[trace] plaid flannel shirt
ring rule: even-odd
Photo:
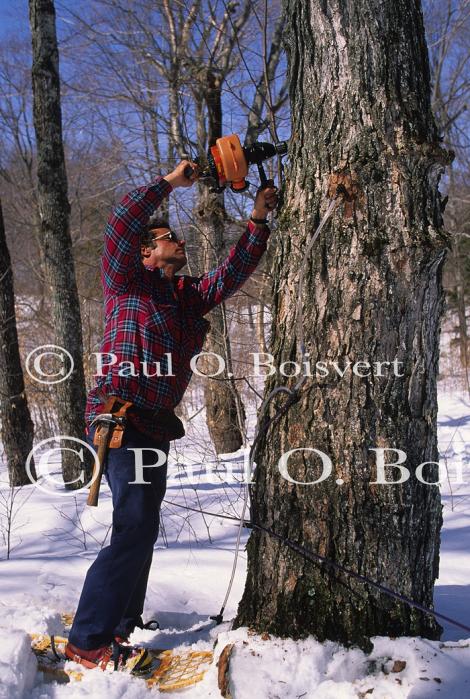
[[[141,233],[150,216],[173,189],[161,176],[127,194],[109,218],[105,233],[105,242],[101,265],[105,304],[105,331],[100,353],[104,363],[95,385],[88,394],[85,418],[88,423],[103,410],[103,396],[116,395],[132,402],[137,408],[173,410],[181,400],[192,376],[190,360],[201,351],[210,324],[203,316],[238,290],[254,271],[264,253],[270,232],[268,228],[258,228],[249,221],[245,231],[220,266],[198,277],[176,275],[171,282],[159,268],[145,268],[141,258]],[[153,421],[131,413],[129,417],[138,429],[158,440],[176,437]]]

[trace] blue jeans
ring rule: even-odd
[[[105,474],[112,493],[113,509],[111,543],[101,550],[87,573],[69,638],[71,643],[82,649],[91,650],[109,644],[116,635],[126,637],[141,621],[154,544],[158,537],[160,508],[166,489],[167,463],[161,466],[143,469],[143,478],[148,484],[128,484],[136,479],[135,453],[127,450],[134,448],[160,449],[168,456],[169,442],[157,442],[137,431],[132,425],[128,424],[125,429],[122,446],[108,450]],[[157,454],[152,451],[142,451],[143,465],[151,465],[157,463]],[[91,428],[87,440],[92,445],[95,428]]]

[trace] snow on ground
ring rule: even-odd
[[[137,631],[131,640],[169,648],[211,649],[215,645],[216,658],[227,644],[234,644],[230,665],[230,687],[233,699],[346,699],[359,697],[427,699],[433,697],[458,699],[470,696],[470,640],[464,632],[444,622],[444,633],[440,642],[411,638],[375,638],[371,654],[330,643],[318,643],[312,638],[299,642],[250,635],[245,628],[231,632],[229,620],[233,618],[243,589],[247,554],[242,549],[234,586],[225,613],[225,624],[215,627],[209,616],[219,612],[230,576],[237,529],[232,523],[217,516],[192,513],[174,506],[188,504],[214,512],[234,515],[241,510],[240,483],[244,460],[243,453],[229,455],[225,463],[216,464],[205,436],[202,413],[194,421],[189,437],[171,448],[171,470],[160,538],[156,548],[144,618],[159,618],[161,631]],[[119,699],[159,696],[157,690],[148,690],[141,680],[117,673],[86,672],[83,681],[64,685],[48,682],[35,669],[35,660],[29,649],[28,632],[63,633],[60,612],[74,610],[85,574],[108,535],[111,507],[109,490],[103,486],[99,509],[85,507],[86,493],[64,497],[29,486],[15,492],[9,561],[3,546],[0,563],[0,626],[3,630],[0,648],[0,699],[73,699],[84,697]],[[461,467],[464,482],[470,459],[470,401],[460,393],[441,393],[439,403],[439,441],[442,460],[448,474],[442,487],[444,511],[440,574],[435,596],[436,609],[470,626],[470,484],[457,481]],[[175,698],[199,699],[220,696],[217,684],[217,669],[214,663],[200,684],[170,695]],[[9,509],[9,490],[4,483],[0,490],[0,525],[5,539],[5,517]],[[184,475],[192,469],[192,480]]]

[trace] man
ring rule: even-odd
[[[142,665],[148,659],[123,644],[137,625],[142,627],[142,614],[154,544],[158,536],[159,512],[166,486],[166,461],[170,441],[185,435],[182,424],[173,411],[182,398],[191,377],[190,359],[201,351],[209,323],[204,316],[240,288],[252,273],[263,255],[270,232],[266,224],[266,216],[277,204],[276,188],[270,187],[258,191],[252,215],[241,238],[218,267],[198,278],[175,274],[186,265],[185,242],[177,237],[165,221],[149,218],[175,187],[191,187],[197,177],[197,164],[184,160],[171,173],[129,193],[114,211],[107,224],[101,270],[105,302],[105,332],[100,354],[109,358],[88,397],[86,416],[90,445],[106,399],[113,395],[132,404],[126,414],[126,424],[120,447],[109,449],[105,469],[113,500],[113,525],[110,545],[102,550],[88,571],[66,649],[66,656],[89,667],[106,668],[111,662],[116,667]],[[144,474],[145,483],[136,477],[136,465],[138,458]],[[156,453],[158,449],[165,463],[155,468]],[[188,177],[184,172],[189,164],[193,173]]]

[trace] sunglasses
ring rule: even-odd
[[[159,236],[153,237],[152,240],[154,241],[162,239],[167,239],[173,242],[179,242],[178,236],[171,230],[166,233]]]

